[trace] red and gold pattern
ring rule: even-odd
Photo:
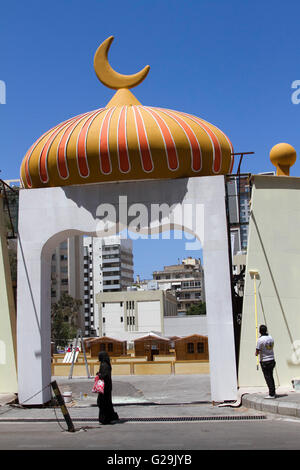
[[[60,124],[46,133],[29,149],[22,163],[21,176],[25,188],[31,188],[126,180],[177,178],[231,173],[233,164],[233,149],[228,137],[216,127],[197,117],[180,112],[166,109],[133,105],[104,108],[81,115]]]
[[[51,187],[106,182],[153,179],[178,178],[224,174],[231,173],[233,165],[233,147],[226,135],[215,126],[197,117],[181,112],[167,109],[142,106],[128,89],[141,81],[148,72],[148,67],[141,73],[131,76],[124,76],[113,72],[107,61],[107,52],[113,38],[108,38],[97,50],[94,63],[96,74],[102,82],[109,85],[110,75],[115,88],[121,86],[106,107],[77,116],[54,127],[39,138],[26,153],[21,166],[21,179],[25,188]]]

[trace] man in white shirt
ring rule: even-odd
[[[259,353],[260,357],[260,362],[263,374],[267,384],[269,390],[269,394],[266,398],[276,398],[275,388],[275,384],[273,376],[273,371],[276,364],[273,350],[274,346],[274,341],[272,337],[268,334],[266,325],[261,325],[259,329],[260,335],[261,335],[257,342],[256,349],[256,357]]]

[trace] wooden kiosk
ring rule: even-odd
[[[159,336],[154,334],[149,334],[149,335],[139,338],[134,341],[134,346],[135,356],[147,356],[147,361],[153,361],[153,356],[161,354],[162,355],[170,355],[170,340]]]
[[[111,356],[121,356],[127,354],[127,345],[126,341],[120,341],[109,337],[103,336],[105,337],[100,337],[89,339],[85,341],[85,346],[88,354],[92,357],[98,357],[99,351],[105,351]]]
[[[189,336],[183,337],[174,341],[175,345],[176,360],[209,360],[208,345],[208,337],[194,334]]]

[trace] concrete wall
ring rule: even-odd
[[[225,201],[225,187],[224,176],[213,176],[163,180],[124,182],[106,184],[102,183],[87,185],[21,190],[19,200],[18,292],[18,316],[17,321],[19,402],[30,404],[39,404],[47,402],[51,396],[50,383],[51,379],[50,344],[51,329],[50,314],[50,291],[51,255],[58,243],[70,236],[81,234],[104,236],[112,235],[116,228],[121,231],[128,226],[132,233],[137,225],[141,226],[141,230],[135,234],[156,234],[160,231],[180,229],[194,234],[202,244],[204,265],[206,270],[205,283],[211,379],[211,395],[213,401],[235,400],[237,396],[237,384],[233,329],[227,223]],[[153,206],[158,207],[163,203],[170,208],[161,220],[158,211],[152,211]],[[113,207],[114,211],[109,211],[104,224],[99,223],[107,208]],[[142,208],[143,218],[136,216]],[[112,229],[105,232],[105,227]]]
[[[256,343],[256,332],[254,290],[254,281],[249,274],[249,270],[256,269],[259,273],[259,278],[256,282],[257,288],[257,300],[258,324],[266,324],[275,342],[275,358],[277,363],[274,375],[276,385],[291,386],[292,377],[300,377],[300,348],[297,355],[297,350],[300,344],[300,231],[300,178],[280,176],[266,176],[258,175],[253,177],[252,210],[250,221],[243,312],[238,380],[241,387],[256,386],[266,386],[261,370],[256,370],[256,358],[254,354]]]
[[[176,317],[164,317],[164,324],[165,336],[188,336],[192,334],[197,334],[206,336],[208,335],[207,320],[207,315],[188,315],[190,316]]]
[[[146,333],[152,331],[163,331],[161,309],[161,303],[158,301],[151,301],[147,302],[139,301],[137,302],[138,322],[138,328],[140,332],[144,332]]]

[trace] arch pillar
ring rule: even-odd
[[[136,223],[141,225],[144,233],[152,234],[160,230],[181,228],[195,234],[202,244],[205,273],[205,283],[210,363],[211,397],[212,401],[236,400],[237,396],[237,384],[233,324],[227,225],[225,198],[225,177],[221,175],[216,176],[161,180],[155,180],[108,183],[37,189],[24,189],[20,191],[19,212],[18,275],[17,319],[19,402],[28,405],[45,403],[50,400],[51,362],[50,336],[51,332],[50,310],[51,304],[51,255],[58,243],[70,236],[77,234],[88,234],[94,236],[104,236],[103,227],[117,228],[117,232]],[[153,209],[153,205],[163,205],[169,209],[163,216]],[[140,207],[144,207],[143,218],[133,211]]]

